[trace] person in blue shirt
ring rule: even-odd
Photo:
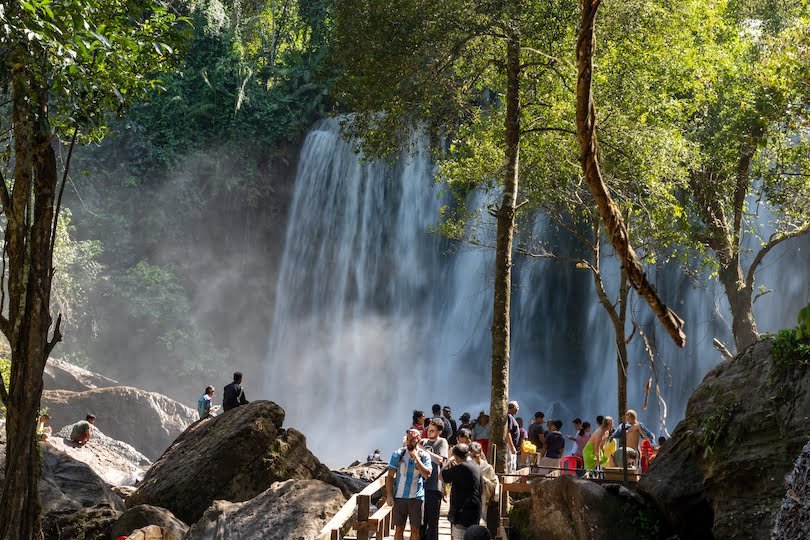
[[[395,528],[395,540],[403,540],[406,522],[410,520],[410,539],[419,540],[420,529],[423,519],[423,512],[425,496],[425,481],[431,474],[432,468],[430,454],[419,446],[421,436],[418,430],[412,428],[407,431],[404,440],[404,446],[393,453],[389,462],[386,484],[387,503],[393,507],[392,514],[392,522]]]
[[[200,419],[207,418],[205,417],[211,416],[214,409],[212,406],[212,400],[214,391],[214,387],[209,385],[205,390],[198,400],[197,409]]]

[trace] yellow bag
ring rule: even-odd
[[[530,441],[528,439],[524,439],[522,442],[521,447],[521,451],[524,453],[535,453],[537,449],[535,444],[534,444]]]

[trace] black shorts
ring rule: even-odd
[[[395,498],[392,513],[392,522],[394,526],[404,527],[407,519],[410,519],[410,524],[412,528],[421,526],[423,522],[423,511],[424,501],[419,499]]]

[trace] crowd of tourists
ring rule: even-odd
[[[490,532],[480,524],[485,517],[488,504],[495,494],[499,479],[487,458],[490,440],[490,416],[482,410],[474,421],[466,411],[457,421],[453,418],[451,407],[434,403],[430,419],[420,410],[413,410],[412,424],[406,431],[402,447],[392,453],[388,465],[388,476],[386,484],[387,503],[391,505],[396,540],[401,540],[409,521],[411,539],[437,540],[440,507],[448,489],[450,494],[448,517],[453,540],[468,540],[490,538]],[[629,409],[617,428],[611,416],[597,416],[593,432],[590,422],[574,418],[572,435],[562,435],[563,421],[556,419],[546,421],[544,412],[536,412],[530,425],[525,429],[518,402],[510,401],[508,405],[506,448],[508,473],[516,472],[520,467],[530,467],[533,472],[553,476],[560,473],[567,440],[573,442],[572,457],[576,465],[576,474],[598,476],[604,467],[631,468],[635,473],[641,455],[651,459],[655,454],[655,436],[639,422],[635,411]],[[369,458],[380,459],[379,449]],[[665,441],[663,437],[657,440],[659,445]]]

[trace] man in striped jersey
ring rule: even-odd
[[[424,450],[418,447],[422,435],[415,429],[411,429],[406,432],[404,442],[405,446],[394,452],[390,459],[386,483],[387,503],[393,506],[392,521],[395,528],[395,540],[403,540],[406,521],[410,520],[410,539],[419,540],[420,527],[423,519],[423,508],[425,496],[425,479],[430,476],[432,468],[430,455]]]

